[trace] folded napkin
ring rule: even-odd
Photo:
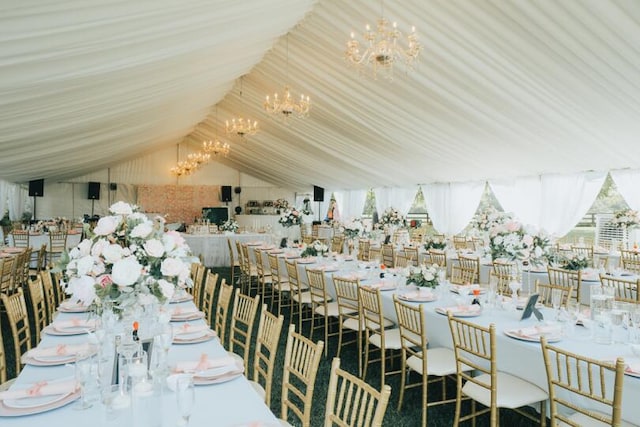
[[[72,330],[83,329],[87,329],[91,330],[95,329],[96,323],[95,319],[90,320],[74,318],[67,320],[58,320],[52,323],[53,328],[58,331]]]
[[[446,313],[450,312],[454,315],[470,315],[479,314],[482,309],[478,304],[473,304],[469,305],[462,305],[446,307],[440,307],[436,308],[436,311],[446,314]]]
[[[36,358],[41,357],[54,357],[58,356],[62,357],[67,356],[72,356],[78,353],[86,353],[91,351],[91,347],[89,343],[84,343],[80,344],[61,344],[54,346],[42,347],[38,347],[33,349],[28,352],[28,356]]]
[[[60,308],[63,310],[88,310],[89,306],[83,304],[79,301],[65,300],[60,303]]]
[[[362,285],[374,289],[378,289],[382,290],[387,289],[394,289],[397,287],[395,283],[389,282],[379,282],[377,283],[368,284]]]
[[[183,324],[177,327],[174,327],[173,332],[175,337],[178,337],[186,335],[190,335],[195,333],[209,330],[209,326],[202,324],[195,325],[188,323]]]
[[[43,381],[39,382],[27,388],[19,389],[14,388],[0,393],[0,400],[17,399],[33,397],[49,396],[54,395],[67,394],[75,392],[77,388],[77,384],[74,378],[69,380],[51,382]]]
[[[183,373],[198,372],[235,365],[235,359],[230,356],[224,356],[215,358],[211,358],[206,354],[202,354],[198,361],[186,361],[178,362],[176,366],[176,372]]]
[[[172,317],[176,316],[177,317],[182,317],[192,315],[196,313],[199,313],[199,310],[195,307],[190,306],[188,307],[176,307],[172,312]]]
[[[627,360],[626,363],[625,372],[630,373],[636,374],[640,374],[640,360],[636,360],[632,361]]]
[[[511,332],[519,336],[526,338],[533,338],[537,339],[544,335],[551,336],[555,336],[559,335],[560,331],[557,326],[545,325],[537,326],[516,329]]]
[[[403,298],[407,300],[431,300],[435,298],[435,295],[430,291],[432,290],[429,290],[425,291],[418,291],[408,292],[402,295],[402,299]]]

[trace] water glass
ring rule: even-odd
[[[177,379],[176,388],[177,407],[179,416],[178,423],[179,426],[187,426],[195,404],[195,391],[193,377],[189,376],[182,376]]]
[[[108,425],[121,426],[130,424],[132,413],[132,398],[131,400],[130,390],[121,388],[120,385],[110,385],[102,390],[102,401],[104,408],[104,425]]]
[[[86,400],[87,391],[87,387],[92,378],[92,357],[90,357],[88,353],[81,353],[76,354],[75,363],[75,379],[80,389],[80,399],[74,407],[77,410],[83,410],[91,407],[93,405]]]
[[[594,318],[592,324],[593,331],[592,332],[595,343],[600,344],[607,345],[611,345],[613,341],[613,326],[610,311],[600,311]]]
[[[559,310],[562,300],[563,289],[552,289],[551,292],[551,297],[552,305],[556,314],[556,320],[560,319],[559,318]]]

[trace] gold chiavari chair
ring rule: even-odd
[[[28,280],[29,298],[31,307],[32,317],[34,321],[34,334],[35,340],[31,343],[36,345],[40,342],[41,332],[47,324],[47,313],[42,282],[40,277],[37,277],[33,280]]]
[[[395,267],[398,268],[405,268],[411,265],[413,265],[412,264],[408,258],[405,255],[399,254],[395,256]]]
[[[0,258],[0,293],[7,294],[12,293],[13,287],[12,281],[14,268],[17,258],[16,256]]]
[[[640,283],[640,279],[633,280],[612,276],[600,274],[600,282],[603,287],[610,287],[614,289],[615,300],[618,301],[640,304],[640,294],[639,289]]]
[[[334,275],[333,282],[336,293],[336,301],[338,305],[339,317],[339,324],[337,357],[339,357],[342,347],[353,343],[357,344],[358,371],[359,376],[362,372],[362,333],[364,329],[364,325],[361,319],[361,313],[360,300],[358,292],[360,285],[358,279],[350,279],[338,277]],[[353,340],[345,341],[344,335],[351,332],[356,336]]]
[[[43,288],[44,296],[46,304],[47,314],[47,323],[53,322],[56,312],[58,306],[55,294],[53,281],[52,276],[49,270],[42,270],[39,274]]]
[[[467,281],[466,283],[475,284],[480,284],[480,262],[478,257],[471,257],[460,254],[458,256],[459,263],[462,273],[463,279]]]
[[[453,236],[453,242],[454,248],[456,251],[468,249],[468,245],[467,238],[464,236]]]
[[[582,274],[581,270],[569,270],[548,266],[547,270],[549,278],[549,284],[560,286],[567,288],[572,288],[573,292],[572,291],[571,299],[580,303],[580,291],[582,278]]]
[[[323,352],[324,345],[323,341],[314,342],[307,338],[295,332],[295,324],[290,324],[285,353],[281,401],[281,421],[288,426],[289,411],[297,418],[297,426],[310,427],[311,412],[316,375]]]
[[[366,378],[368,367],[370,363],[380,362],[380,371],[381,387],[383,387],[385,382],[385,376],[402,373],[399,371],[387,371],[386,367],[387,357],[387,352],[393,353],[398,351],[402,348],[402,344],[400,336],[400,329],[394,326],[391,320],[385,318],[382,307],[382,302],[379,289],[375,289],[364,286],[358,288],[360,300],[361,314],[364,325],[365,360],[362,378]],[[380,356],[376,359],[371,359],[370,355],[372,348],[379,351]],[[386,329],[390,322],[392,328]],[[393,361],[393,354],[391,354],[390,361]]]
[[[593,246],[586,246],[572,245],[571,248],[572,251],[575,255],[583,257],[588,260],[588,265],[593,268],[594,264],[594,250]]]
[[[302,326],[303,322],[307,321],[311,322],[313,318],[312,304],[321,304],[321,300],[314,300],[314,297],[310,291],[305,287],[304,287],[299,279],[297,262],[294,260],[286,260],[285,264],[289,279],[289,286],[291,290],[292,307],[291,310],[290,321],[293,322],[296,315],[297,317],[298,330],[302,330]]]
[[[15,371],[20,372],[21,359],[22,355],[31,349],[31,334],[27,309],[23,292],[20,287],[13,295],[0,294],[0,298],[6,312],[10,328],[13,344],[15,360]]]
[[[268,295],[270,299],[273,298],[273,294],[272,277],[271,272],[269,266],[264,264],[264,260],[263,255],[264,250],[258,249],[257,248],[254,250],[255,258],[255,262],[258,284],[259,288],[259,292],[262,296],[264,302]],[[270,292],[270,295],[267,293]]]
[[[233,294],[234,287],[230,284],[226,284],[226,279],[222,278],[217,304],[215,306],[215,330],[219,338],[222,345],[225,346],[226,344],[225,338],[226,332],[227,319]]]
[[[424,238],[424,236],[421,229],[417,228],[413,228],[415,229],[411,229],[409,233],[410,237],[410,241],[418,245],[419,245],[423,242]]]
[[[382,263],[387,267],[394,268],[395,266],[395,258],[396,254],[395,252],[395,248],[393,244],[384,244],[382,247]]]
[[[419,262],[418,247],[406,246],[404,248],[404,256],[407,258],[409,265],[418,266]],[[397,261],[396,259],[396,263],[397,265]]]
[[[307,266],[306,271],[309,286],[309,290],[312,296],[312,317],[310,337],[313,341],[313,335],[316,329],[323,329],[325,346],[324,352],[326,357],[328,352],[329,342],[328,340],[330,336],[337,336],[338,332],[329,333],[331,326],[337,327],[339,319],[339,309],[337,301],[331,301],[331,297],[327,294],[326,284],[323,271],[312,269]],[[321,319],[316,326],[316,315],[318,315]]]
[[[231,283],[233,286],[236,282],[235,277],[236,279],[236,274],[240,274],[240,267],[241,269],[240,263],[238,257],[234,251],[232,240],[229,238],[227,238],[228,247],[230,260],[231,272]]]
[[[9,292],[12,293],[18,288],[27,288],[24,286],[24,270],[25,258],[27,255],[27,249],[24,250],[16,255],[15,262],[13,268],[11,282],[11,288]]]
[[[508,262],[494,261],[492,264],[492,269],[490,273],[490,283],[492,279],[496,281],[496,290],[499,295],[510,296],[512,291],[509,287],[509,283],[517,279],[517,272],[515,264],[512,262]]]
[[[546,370],[549,392],[551,425],[590,426],[632,426],[632,424],[622,420],[623,386],[625,367],[624,359],[619,357],[613,362],[598,360],[572,353],[564,349],[548,344],[545,336],[541,338],[541,345]],[[599,410],[594,410],[593,406],[597,406]]]
[[[233,308],[232,313],[229,342],[229,354],[243,361],[245,371],[248,377],[249,369],[250,346],[253,334],[253,328],[260,301],[260,296],[251,297],[247,295],[240,293],[240,289],[236,288]],[[237,349],[241,351],[241,355],[236,353]]]
[[[623,268],[625,271],[633,273],[637,275],[640,275],[640,260],[632,259],[622,259],[622,264]]]
[[[267,311],[267,305],[263,304],[259,322],[254,353],[254,375],[251,384],[258,394],[264,399],[267,406],[270,406],[273,375],[276,356],[278,348],[278,344],[284,321],[284,315],[276,316]]]
[[[49,231],[49,236],[48,259],[49,265],[53,266],[55,261],[59,259],[63,252],[67,250],[67,231],[59,231],[53,232]]]
[[[340,358],[334,358],[332,362],[325,412],[325,418],[324,427],[331,427],[335,425],[350,426],[362,426],[381,427],[391,391],[391,387],[385,384],[379,392],[364,381],[340,368]]]
[[[272,287],[274,291],[270,309],[273,310],[274,299],[277,299],[277,313],[279,316],[282,312],[282,308],[291,308],[292,304],[291,295],[291,289],[288,277],[286,274],[286,267],[282,272],[280,267],[278,255],[269,253],[268,258],[272,280]]]
[[[447,266],[446,253],[444,250],[429,249],[428,251],[430,262],[430,264],[436,264],[440,267],[446,269]]]
[[[331,251],[333,252],[340,253],[340,254],[344,252],[344,240],[345,242],[344,236],[334,236],[331,240]]]
[[[30,235],[28,231],[20,230],[15,230],[15,229],[11,232],[11,236],[13,241],[13,246],[21,248],[26,248],[30,247]]]
[[[247,244],[240,244],[242,254],[241,258],[241,262],[243,266],[243,270],[245,271],[246,283],[247,288],[246,289],[247,294],[251,295],[254,290],[257,294],[259,291],[259,279],[256,264],[251,260]]]
[[[45,269],[46,265],[46,257],[47,245],[43,243],[40,248],[37,252],[36,260],[36,264],[35,268],[30,268],[29,273],[30,277],[34,277],[38,275],[39,272]]]
[[[535,422],[539,422],[542,427],[546,422],[546,402],[548,395],[544,390],[518,377],[497,370],[495,324],[484,327],[465,320],[453,317],[449,312],[448,318],[452,336],[457,369],[457,389],[455,416],[453,425],[458,426],[461,422],[486,413],[490,413],[490,427],[499,427],[499,408],[508,408]],[[464,396],[482,404],[485,408],[476,411],[476,405],[472,404],[472,413],[461,416],[462,406],[462,400]],[[540,405],[540,418],[536,419],[530,414],[519,409],[524,406]],[[465,370],[465,365],[473,370]]]
[[[210,271],[205,274],[206,275],[202,298],[202,310],[205,315],[205,317],[208,326],[212,326],[214,324],[215,294],[216,286],[218,279],[218,274]]]
[[[621,248],[620,250],[622,263],[626,260],[636,261],[640,261],[640,252],[635,250],[631,250],[623,249]]]
[[[201,306],[202,292],[203,284],[203,280],[205,276],[206,271],[206,267],[202,264],[198,264],[195,268],[195,274],[193,277],[193,283],[192,292],[194,299],[194,303],[199,309]]]
[[[427,407],[455,402],[455,398],[447,398],[446,387],[446,379],[450,378],[455,382],[456,368],[455,354],[452,349],[441,347],[428,347],[426,328],[423,306],[401,302],[394,294],[394,303],[402,344],[402,358],[401,387],[397,411],[401,411],[405,390],[421,386],[422,394],[421,406],[422,410],[422,426],[427,427]],[[440,383],[441,392],[440,399],[429,401],[428,396],[428,386],[432,383]],[[408,371],[416,372],[421,378],[420,382],[409,383]]]
[[[561,303],[560,307],[567,308],[567,304],[571,297],[573,291],[572,287],[567,287],[542,283],[537,280],[535,284],[536,292],[539,296],[537,301],[548,307],[552,307],[552,295],[554,290],[558,290],[561,291]]]
[[[370,241],[367,239],[359,239],[358,242],[358,259],[362,261],[369,261],[370,259]]]

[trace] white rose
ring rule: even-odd
[[[84,239],[77,247],[78,252],[76,256],[77,257],[81,257],[90,254],[92,244],[91,240],[87,239]]]
[[[129,215],[133,213],[133,211],[130,205],[124,202],[120,201],[111,206],[109,209],[113,214],[120,215]]]
[[[153,227],[151,222],[147,221],[145,221],[135,226],[132,230],[130,236],[134,238],[145,238],[153,231]]]
[[[431,272],[427,272],[424,276],[424,277],[426,281],[430,281],[434,280],[434,276]]]
[[[130,286],[137,282],[142,272],[142,267],[136,259],[131,257],[117,261],[113,266],[111,276],[112,281],[119,286]]]
[[[93,265],[91,272],[92,276],[96,277],[104,273],[106,270],[105,266],[103,262],[97,262],[97,263]]]
[[[164,246],[161,241],[156,239],[152,239],[144,243],[144,248],[148,255],[157,258],[161,257],[164,253]]]
[[[103,236],[108,235],[114,233],[116,229],[120,222],[120,217],[111,216],[107,216],[99,219],[98,223],[93,231],[97,235]]]
[[[85,275],[85,276],[74,277],[70,279],[66,292],[71,295],[75,299],[80,301],[84,304],[87,305],[91,304],[94,300],[96,296],[95,291],[95,280],[91,277]]]
[[[110,245],[110,244],[107,239],[101,238],[96,241],[91,248],[91,255],[94,257],[99,257],[101,256],[104,249]]]
[[[77,260],[77,274],[80,276],[86,275],[90,273],[94,264],[94,260],[92,256],[91,255],[87,255]]]
[[[167,258],[161,262],[161,271],[163,275],[171,277],[178,276],[182,271],[184,267],[183,262],[178,259],[174,258]]]
[[[530,246],[533,244],[534,240],[532,236],[528,234],[527,234],[523,236],[522,241],[526,246]]]
[[[166,299],[170,299],[172,298],[175,291],[175,288],[173,284],[163,279],[159,279],[161,280],[158,280],[158,285],[163,295]]]
[[[541,247],[537,246],[536,248],[535,246],[534,252],[535,258],[539,258],[542,257],[543,253],[543,251]]]
[[[102,250],[102,256],[107,263],[113,264],[123,258],[123,248],[119,245],[115,244],[111,244]]]
[[[143,213],[139,212],[134,212],[128,217],[131,219],[135,220],[148,221],[148,217]]]

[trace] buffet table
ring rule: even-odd
[[[208,267],[227,267],[231,266],[227,239],[232,239],[234,254],[237,260],[237,254],[235,251],[235,241],[240,241],[245,243],[256,241],[264,241],[271,243],[274,239],[272,235],[260,233],[222,234],[204,234],[200,235],[181,233],[186,242],[195,256],[202,256],[204,265]]]
[[[154,395],[152,399],[145,399],[144,406],[135,406],[144,413],[136,415],[130,412],[117,419],[107,418],[106,407],[99,401],[94,401],[90,408],[82,410],[74,410],[75,401],[38,414],[0,417],[0,424],[5,427],[59,426],[64,427],[83,426],[89,424],[97,426],[138,427],[172,427],[177,425],[178,416],[175,393],[166,388],[162,392]],[[276,418],[260,397],[255,392],[245,376],[241,375],[228,381],[207,385],[197,385],[195,389],[195,406],[188,425],[194,426],[214,425],[221,426],[277,425]],[[178,362],[196,360],[204,354],[208,355],[209,359],[226,356],[226,352],[217,337],[206,342],[178,345],[173,345],[169,351],[169,366],[174,365]],[[20,388],[46,380],[74,378],[74,365],[72,363],[54,366],[38,366],[26,365],[11,388]],[[85,334],[62,336],[43,334],[41,346],[87,343],[90,335]],[[85,318],[87,314],[60,313],[55,321]],[[183,310],[196,308],[192,302],[184,302],[179,304],[169,304],[170,309],[180,306]],[[189,322],[194,325],[204,324],[203,319]],[[175,326],[184,324],[180,322],[171,322]],[[134,417],[138,422],[131,421]]]

